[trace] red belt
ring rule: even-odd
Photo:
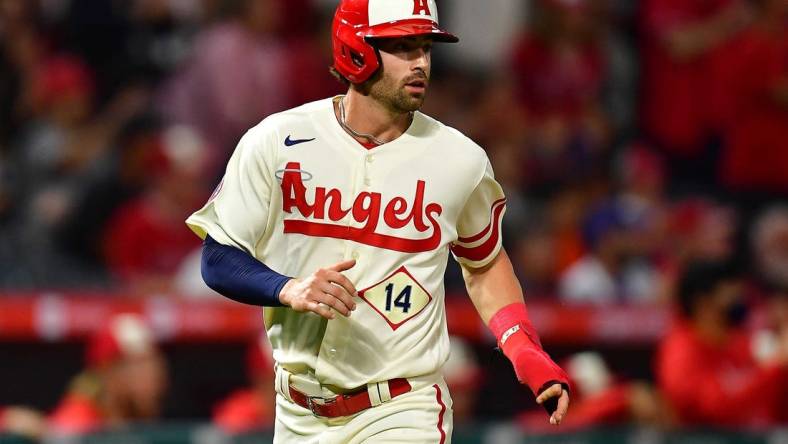
[[[309,410],[315,415],[323,417],[333,418],[353,415],[371,407],[372,405],[368,392],[364,389],[351,393],[341,395],[331,398],[311,397],[289,386],[289,393],[292,400],[297,404]],[[393,398],[408,392],[412,389],[407,379],[401,378],[388,380],[387,382],[392,399]]]

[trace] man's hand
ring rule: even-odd
[[[356,289],[352,282],[341,273],[355,266],[355,260],[347,260],[325,268],[321,268],[303,280],[292,279],[285,284],[279,295],[280,302],[298,312],[304,312],[311,311],[327,319],[334,319],[334,314],[331,309],[332,308],[345,316],[350,316],[351,311],[356,309],[356,304],[353,299],[356,294]]]
[[[537,404],[543,405],[551,412],[550,423],[554,425],[559,425],[567,412],[569,405],[569,394],[560,383],[556,383],[544,390],[536,399]],[[548,405],[552,403],[553,405]]]
[[[480,315],[495,337],[500,348],[512,364],[517,377],[520,382],[527,385],[548,412],[551,424],[559,424],[565,417],[569,404],[569,383],[568,376],[550,357],[542,348],[537,332],[530,322],[520,286],[506,252],[502,249],[496,258],[484,268],[470,269],[463,266],[463,274],[470,297]]]

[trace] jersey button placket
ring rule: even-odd
[[[354,176],[353,183],[352,196],[354,200],[367,185],[368,180],[367,163],[363,160],[357,164],[359,168]],[[345,242],[345,258],[351,258],[357,261],[360,256],[353,241],[347,240]],[[346,222],[348,227],[354,227],[354,220],[351,212],[346,217]],[[366,159],[367,155],[363,158]]]
[[[370,155],[366,155],[364,158],[367,162],[363,161],[360,163],[360,167],[363,172],[363,188],[368,188],[371,182],[369,178],[369,173],[368,164]],[[360,254],[357,249],[353,249],[351,253],[351,258],[358,261]]]
[[[364,184],[367,189],[372,185],[372,180],[370,175],[371,171],[371,165],[374,161],[374,154],[367,154],[365,157],[366,164],[364,166],[365,173],[364,176]]]

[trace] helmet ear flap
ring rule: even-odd
[[[353,83],[362,83],[372,76],[380,66],[379,57],[376,49],[363,38],[352,35],[348,38],[347,34],[352,34],[354,30],[339,28],[335,34],[335,52],[334,57],[335,65],[335,69]]]

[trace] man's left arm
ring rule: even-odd
[[[550,414],[550,423],[556,425],[560,424],[567,412],[569,404],[568,377],[553,361],[542,348],[537,334],[528,317],[521,287],[515,276],[511,262],[502,247],[496,257],[488,264],[480,268],[472,268],[464,264],[462,266],[463,274],[468,292],[475,307],[482,319],[495,335],[498,345],[512,363],[519,381],[529,386],[535,395],[537,403],[544,406]]]

